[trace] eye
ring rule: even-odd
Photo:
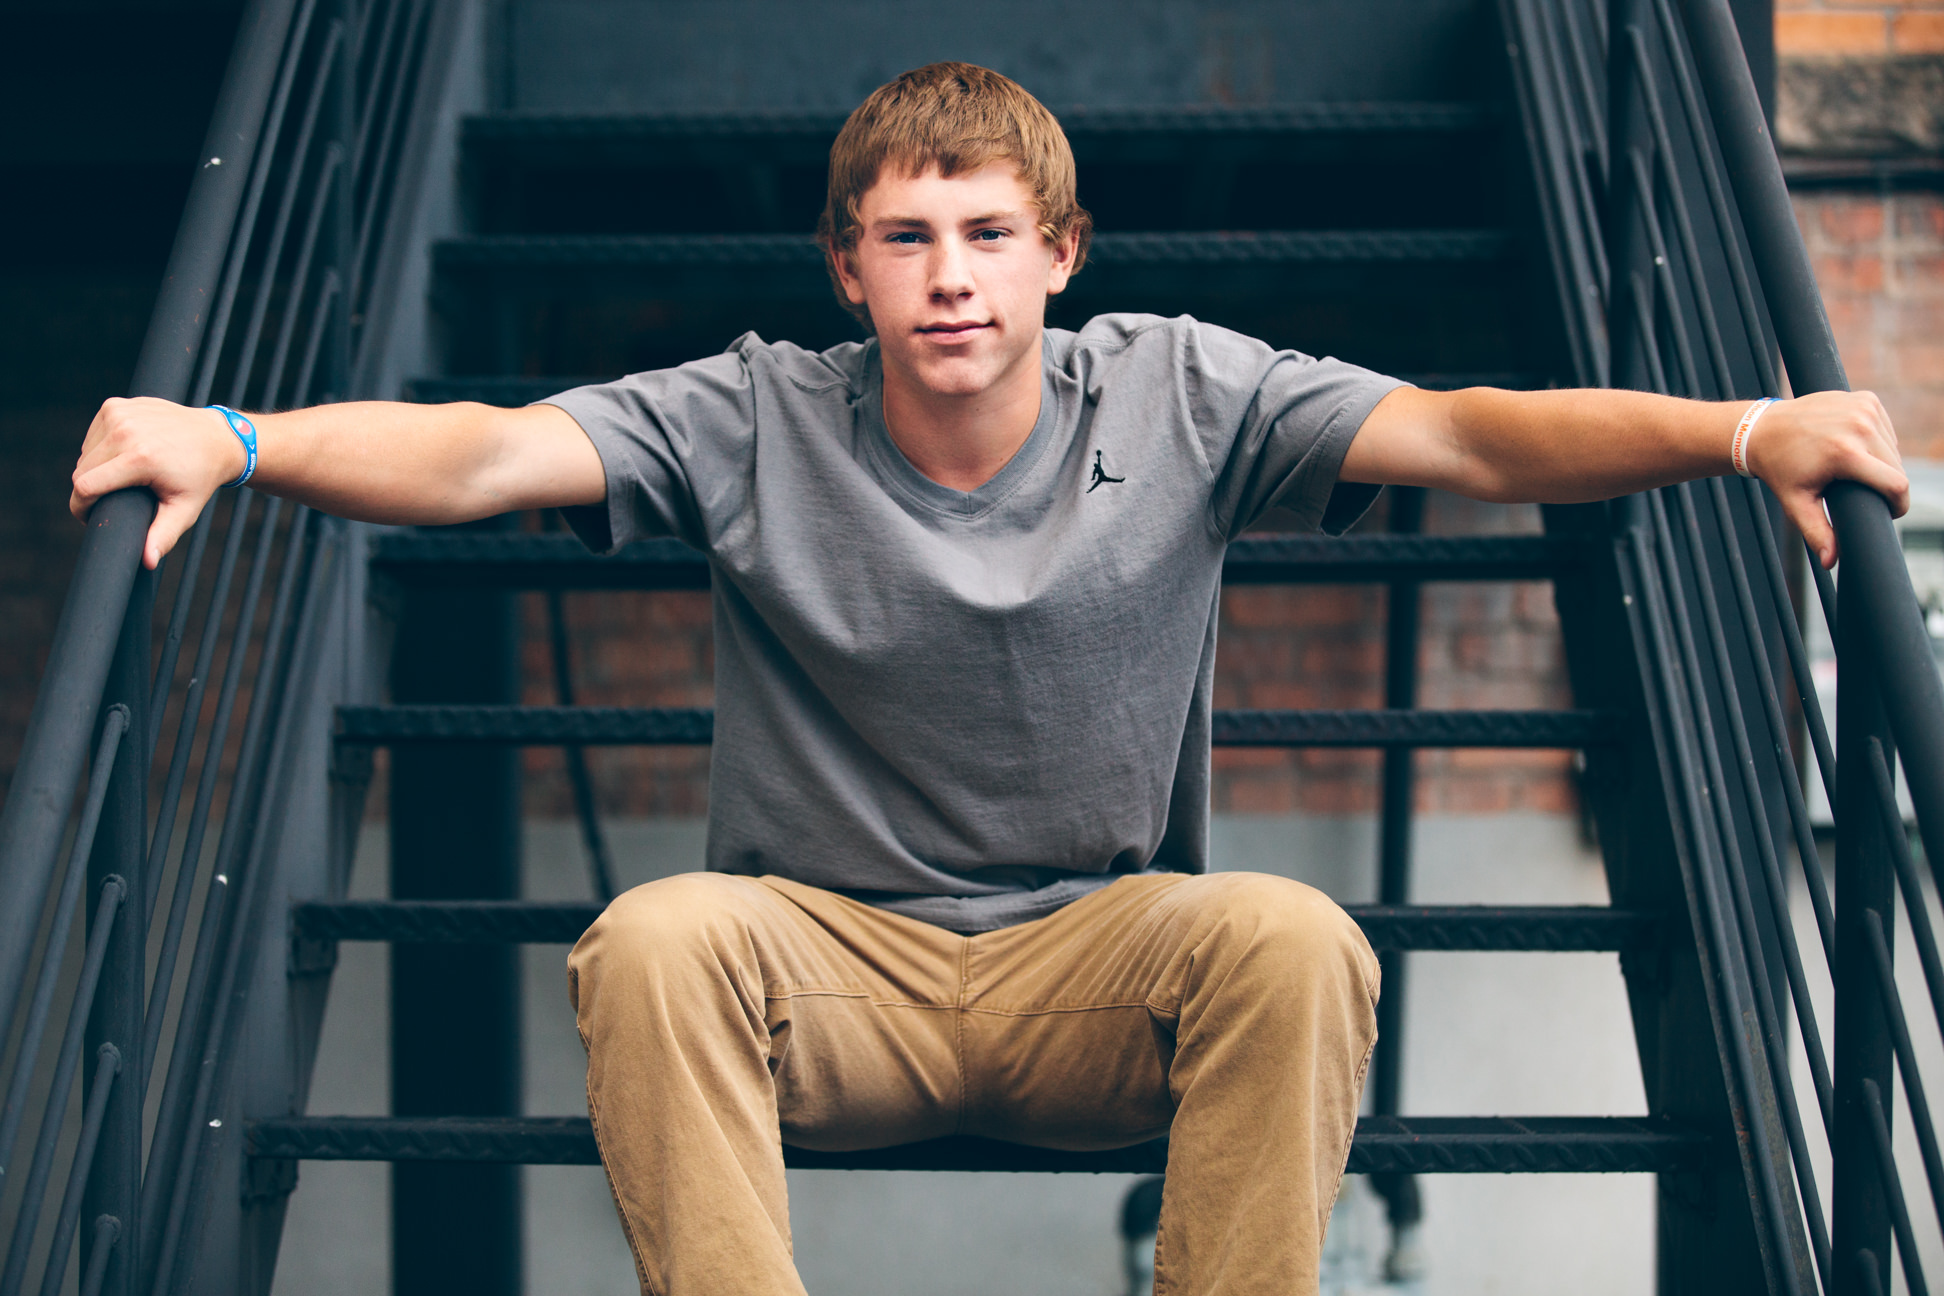
[[[1000,241],[1008,235],[1006,230],[995,228],[987,228],[975,232],[972,236],[973,240],[990,243]]]
[[[887,235],[887,242],[900,245],[915,245],[922,242],[923,236],[913,231],[901,231]]]

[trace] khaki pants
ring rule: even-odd
[[[866,1149],[962,1133],[1052,1148],[1101,1149],[1171,1135],[1156,1265],[1156,1296],[1315,1293],[1321,1243],[1345,1163],[1375,1030],[1378,965],[1357,926],[1323,894],[1287,879],[1241,873],[1126,877],[1043,919],[969,938],[789,880],[694,873],[647,884],[618,898],[572,951],[568,983],[589,1057],[589,1110],[644,1292],[654,1296],[803,1296],[792,1258],[781,1143],[823,1150]]]

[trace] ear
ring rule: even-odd
[[[842,287],[848,301],[854,306],[865,306],[865,297],[863,287],[854,262],[854,251],[832,246],[826,254],[834,275]]]
[[[1078,256],[1079,230],[1075,228],[1069,230],[1063,238],[1053,245],[1053,261],[1049,271],[1047,290],[1048,296],[1060,294],[1067,285],[1074,271],[1074,264]]]

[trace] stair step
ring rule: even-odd
[[[490,153],[557,166],[564,155],[579,160],[594,150],[602,162],[691,162],[716,166],[805,159],[821,163],[848,114],[810,110],[704,111],[622,113],[508,112],[470,116],[463,125],[463,142],[469,154]],[[1148,158],[1158,138],[1178,137],[1184,145],[1201,149],[1238,140],[1252,146],[1249,156],[1270,155],[1277,137],[1413,133],[1443,136],[1481,131],[1494,125],[1494,114],[1480,105],[1462,102],[1324,102],[1245,107],[1206,105],[1099,108],[1070,106],[1054,109],[1080,161],[1119,159],[1133,143]]]
[[[1375,948],[1385,950],[1603,952],[1655,946],[1656,928],[1652,914],[1600,906],[1403,906],[1353,905],[1345,907]],[[606,907],[600,903],[473,900],[346,900],[301,902],[292,906],[292,931],[301,938],[332,941],[373,941],[420,944],[491,943],[572,944]]]
[[[1347,1167],[1350,1173],[1651,1173],[1696,1168],[1711,1159],[1710,1140],[1696,1131],[1662,1119],[1642,1117],[1366,1117],[1359,1120]],[[581,1117],[480,1118],[288,1117],[246,1122],[247,1151],[252,1158],[296,1160],[488,1162],[530,1164],[594,1165],[599,1159],[590,1123]],[[1041,1149],[977,1138],[954,1137],[890,1148],[853,1152],[817,1152],[785,1147],[787,1166],[816,1169],[1135,1173],[1162,1174],[1166,1164],[1166,1139],[1122,1149],[1082,1152]]]
[[[416,587],[512,589],[707,589],[711,580],[707,561],[701,553],[673,539],[637,542],[610,556],[595,556],[571,535],[556,533],[398,532],[377,538],[370,555],[374,571]],[[1466,581],[1555,579],[1580,567],[1591,550],[1585,539],[1561,536],[1451,536],[1360,534],[1342,537],[1263,534],[1232,542],[1223,569],[1227,584],[1339,583],[1385,581]]]
[[[427,404],[468,401],[508,408],[521,407],[579,386],[611,382],[619,375],[541,376],[484,376],[422,377],[407,381],[402,399]],[[1544,376],[1532,373],[1504,371],[1500,372],[1396,374],[1398,378],[1419,387],[1434,390],[1454,390],[1467,387],[1492,387],[1510,390],[1531,390],[1545,386]]]
[[[1421,710],[1217,710],[1213,717],[1213,741],[1216,746],[1289,747],[1581,748],[1617,741],[1622,731],[1620,714],[1580,710],[1454,711]],[[708,708],[573,707],[419,704],[386,706],[349,706],[337,708],[336,739],[350,745],[395,745],[409,743],[503,743],[525,745],[705,745],[712,740],[713,710]]]
[[[630,269],[709,270],[718,296],[725,292],[722,271],[759,270],[764,283],[778,279],[777,271],[800,271],[798,276],[828,293],[822,253],[812,236],[783,233],[748,234],[513,234],[481,235],[443,240],[434,246],[435,265],[442,270],[616,271]],[[1513,250],[1513,239],[1504,231],[1469,229],[1401,230],[1356,229],[1102,233],[1092,239],[1089,268],[1238,266],[1254,268],[1339,263],[1485,263],[1505,259]]]

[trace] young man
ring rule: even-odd
[[[658,881],[619,898],[572,952],[569,982],[589,1056],[589,1107],[645,1293],[801,1296],[792,1266],[781,1145],[856,1150],[960,1133],[1073,1149],[1171,1137],[1155,1285],[1158,1293],[1312,1293],[1374,1035],[1377,964],[1354,924],[1319,892],[1277,877],[1206,873],[1211,678],[1224,547],[1273,503],[1332,533],[1352,523],[1384,483],[1420,484],[1496,501],[1588,501],[1729,471],[1736,443],[1827,562],[1835,555],[1818,494],[1834,478],[1862,480],[1905,507],[1893,431],[1874,397],[1831,393],[1773,405],[1745,436],[1747,407],[1605,391],[1426,393],[1345,363],[1284,352],[1194,320],[1107,315],[1072,333],[1043,329],[1044,305],[1083,264],[1089,229],[1061,128],[1020,86],[982,68],[940,63],[883,86],[854,113],[834,146],[822,233],[836,290],[874,337],[817,354],[747,336],[716,358],[568,393],[523,410],[357,403],[260,417],[257,487],[376,523],[447,523],[554,505],[595,549],[672,533],[711,556],[718,685],[708,872]],[[147,548],[152,565],[245,460],[224,415],[139,399],[107,402],[91,429],[73,482],[76,515],[107,491],[146,484],[162,501]]]

